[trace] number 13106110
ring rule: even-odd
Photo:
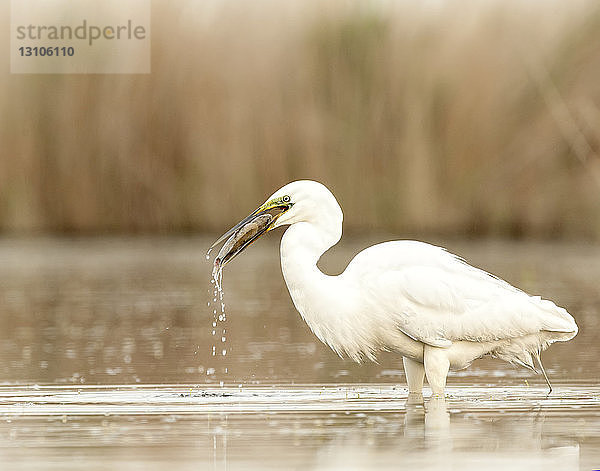
[[[39,57],[54,57],[52,56],[61,57],[69,57],[74,55],[75,51],[73,47],[42,47],[44,46],[39,47],[20,47],[18,50],[20,55],[24,57],[28,57],[32,56]]]

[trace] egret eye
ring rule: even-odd
[[[285,196],[282,198],[283,202],[287,203],[290,202],[291,199],[290,198],[287,194],[286,196]]]

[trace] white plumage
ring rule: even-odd
[[[379,350],[395,351],[403,356],[410,392],[420,394],[425,373],[435,395],[443,394],[448,368],[465,368],[474,360],[486,354],[536,370],[533,358],[539,360],[539,353],[555,341],[566,341],[576,335],[578,329],[574,320],[567,312],[550,301],[529,295],[498,278],[470,265],[442,248],[416,241],[393,241],[372,246],[359,253],[340,276],[329,276],[322,273],[316,263],[324,252],[339,241],[342,231],[342,212],[335,198],[325,186],[313,181],[291,182],[273,194],[252,216],[276,209],[281,209],[267,230],[283,225],[290,225],[282,237],[280,252],[283,275],[295,306],[317,337],[338,353],[359,361],[364,358],[374,359]],[[220,253],[216,263],[223,259]]]

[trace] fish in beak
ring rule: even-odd
[[[220,244],[223,240],[227,239],[214,261],[213,276],[219,287],[223,267],[262,235],[272,229],[277,219],[294,204],[289,202],[289,196],[286,201],[278,199],[267,202],[237,224],[224,234],[211,245],[207,254],[207,258],[211,250]]]

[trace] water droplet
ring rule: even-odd
[[[223,302],[224,294],[222,288],[222,267],[218,267],[216,263],[213,272],[213,277],[212,282],[214,286],[213,299],[213,308],[212,335],[215,336],[217,328],[217,322],[226,322],[225,303]],[[226,342],[226,329],[221,329],[221,348],[220,352],[223,357],[227,355]],[[217,355],[216,340],[215,340],[211,351],[213,357]],[[218,311],[217,299],[219,299],[220,309],[220,313],[216,312]],[[228,369],[224,367],[224,372],[228,374]],[[223,381],[219,382],[223,387]]]

